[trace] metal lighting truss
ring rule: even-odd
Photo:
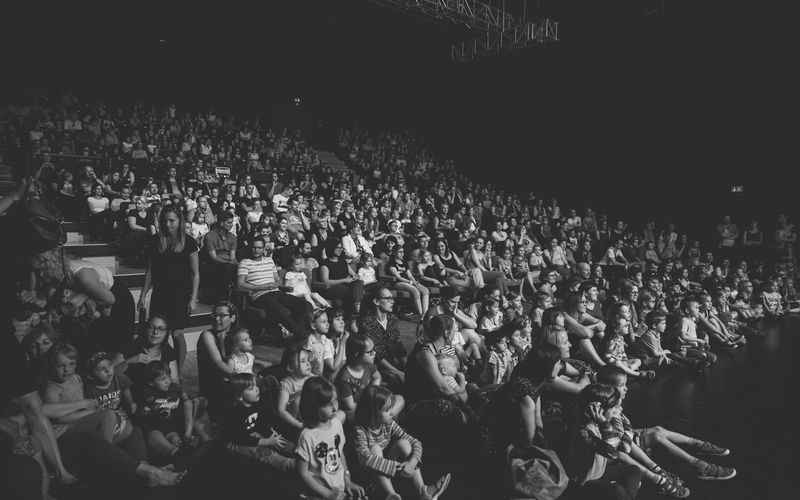
[[[497,55],[503,50],[517,49],[537,44],[558,41],[558,22],[547,18],[537,22],[518,17],[507,11],[504,6],[499,8],[477,0],[370,0],[375,3],[432,21],[447,21],[484,32],[480,38],[451,45],[451,58],[456,61],[463,62],[482,57]]]

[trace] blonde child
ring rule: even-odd
[[[374,283],[377,281],[375,269],[376,267],[375,257],[369,253],[362,253],[362,254],[359,260],[357,272],[359,279],[363,281],[365,286],[369,284]]]
[[[304,423],[297,442],[297,470],[304,493],[313,498],[322,498],[338,500],[365,498],[365,493],[362,487],[351,481],[347,463],[343,450],[346,442],[345,435],[342,425],[344,414],[338,411],[338,402],[335,388],[328,380],[321,377],[311,377],[304,384],[300,401],[300,415]]]
[[[54,346],[49,350],[45,361],[47,380],[41,391],[42,405],[46,414],[58,411],[58,416],[49,419],[59,430],[68,432],[97,429],[104,439],[110,442],[114,441],[115,431],[119,426],[114,411],[101,409],[97,401],[93,398],[85,398],[83,380],[76,372],[78,353],[74,347],[66,343],[61,343]]]
[[[421,500],[432,500],[439,498],[449,485],[451,478],[449,472],[431,485],[425,485],[419,466],[422,453],[422,443],[401,428],[393,419],[394,395],[388,390],[378,386],[373,386],[366,389],[357,407],[355,418],[356,423],[355,434],[356,451],[361,464],[375,480],[382,491],[387,494],[386,500],[401,500],[395,489],[393,480],[403,479],[411,481]]]
[[[338,340],[338,346],[327,336],[331,327],[327,310],[318,310],[311,313],[308,318],[307,330],[310,332],[303,345],[304,349],[308,350],[313,376],[325,376],[333,379],[340,368],[344,365],[345,357],[345,345],[348,334],[344,332],[344,338]]]
[[[419,261],[417,264],[417,272],[420,278],[420,282],[426,286],[431,287],[438,287],[440,288],[446,286],[446,272],[444,268],[437,265],[433,260],[432,253],[428,250],[423,250],[419,256]]]
[[[319,294],[310,290],[306,273],[302,269],[303,261],[302,257],[296,256],[292,258],[289,268],[284,277],[284,285],[291,288],[291,295],[304,299],[311,305],[313,309],[323,309],[330,308],[331,304]]]
[[[467,366],[481,365],[482,356],[479,343],[473,342],[467,343],[459,328],[459,324],[452,315],[447,315],[445,320],[446,324],[446,345],[442,348],[442,352],[456,358]]]
[[[436,355],[437,365],[442,376],[445,382],[448,386],[459,394],[464,394],[466,397],[466,380],[464,374],[459,371],[459,363],[457,358],[444,353],[440,353]]]
[[[226,363],[229,369],[235,374],[253,374],[255,358],[252,353],[253,347],[252,341],[248,330],[242,327],[237,327],[225,338],[226,346],[226,352],[229,353],[227,357]]]

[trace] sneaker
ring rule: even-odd
[[[730,454],[730,450],[713,444],[707,441],[701,441],[700,444],[693,446],[692,449],[695,453],[710,456],[727,456]]]
[[[736,476],[736,471],[734,468],[726,467],[700,460],[694,466],[697,478],[703,480],[727,480]]]
[[[662,476],[663,482],[657,485],[657,490],[659,494],[665,495],[674,498],[687,498],[690,494],[690,489],[666,476]]]
[[[432,485],[426,487],[424,492],[421,498],[425,500],[437,500],[442,495],[449,485],[451,479],[451,475],[452,474],[448,473],[443,476]]]

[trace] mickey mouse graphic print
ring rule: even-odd
[[[307,428],[303,429],[298,439],[297,450],[298,458],[308,463],[308,470],[310,474],[328,488],[343,491],[345,487],[345,470],[341,459],[345,442],[344,434],[341,422],[335,418],[330,421],[330,427],[326,429],[321,427],[311,429]]]

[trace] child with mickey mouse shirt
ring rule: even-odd
[[[300,401],[300,411],[304,426],[297,443],[297,467],[304,492],[300,497],[307,499],[327,499],[332,500],[357,499],[365,497],[364,489],[351,481],[347,463],[343,451],[345,443],[345,435],[342,425],[345,417],[343,412],[338,411],[338,402],[335,389],[329,381],[321,377],[311,377],[304,383]]]

